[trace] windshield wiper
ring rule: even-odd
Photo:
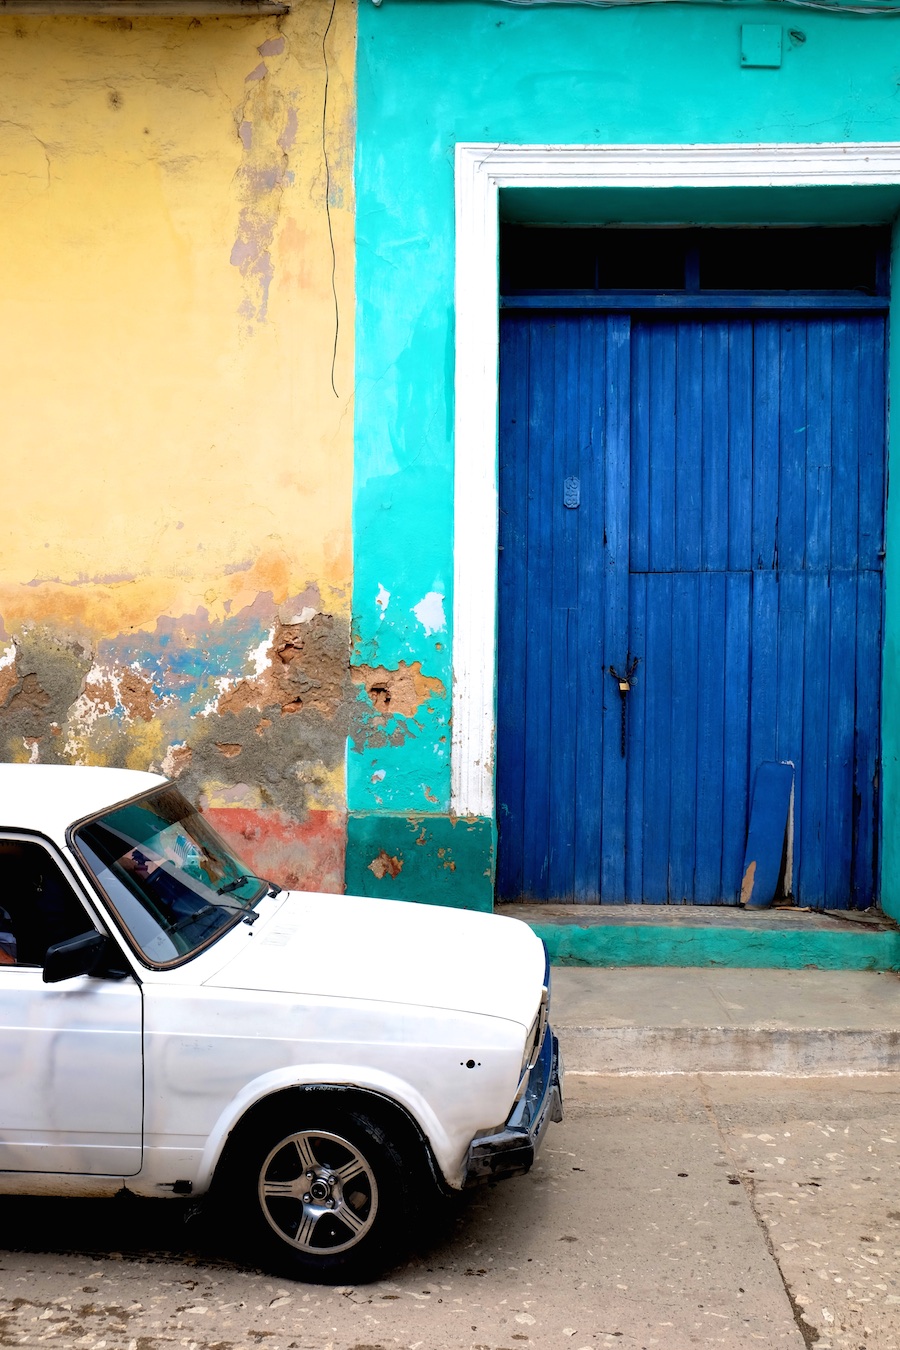
[[[249,882],[250,878],[244,874],[229,883],[225,884],[217,889],[217,895],[224,895],[235,891]]]
[[[246,922],[254,922],[258,916],[254,911],[247,911],[241,906],[225,905],[211,902],[204,905],[199,909],[167,925],[166,931],[171,934],[179,931],[202,918],[212,913],[224,912],[233,917],[242,916]]]
[[[235,891],[250,881],[258,881],[267,888],[269,897],[273,898],[279,894],[283,888],[264,878],[250,874],[242,875],[231,882],[225,884],[216,890],[218,895],[224,895]]]

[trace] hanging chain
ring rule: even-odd
[[[631,689],[631,683],[639,663],[639,657],[631,658],[629,652],[625,673],[621,674],[611,664],[608,669],[610,676],[617,681],[621,705],[621,725],[620,748],[621,757],[624,758],[626,754],[627,728],[627,696]]]

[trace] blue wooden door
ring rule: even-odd
[[[498,894],[501,898],[652,903],[737,902],[753,774],[764,760],[790,761],[795,767],[793,890],[799,903],[823,907],[865,906],[875,897],[885,411],[883,316],[640,319],[620,314],[560,312],[504,315],[502,322],[501,371],[498,755]],[[625,677],[635,667],[624,699],[609,668]]]

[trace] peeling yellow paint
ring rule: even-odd
[[[189,613],[204,603],[214,619],[263,590],[283,599],[315,579],[327,605],[349,600],[353,276],[352,167],[355,12],[350,0],[338,0],[327,41],[331,222],[341,323],[333,390],[331,365],[335,318],[323,155],[324,35],[332,6],[325,0],[306,0],[289,17],[256,21],[149,19],[125,25],[89,18],[0,18],[0,75],[4,90],[4,132],[0,148],[0,242],[10,265],[0,300],[5,343],[4,466],[6,500],[17,505],[5,523],[0,571],[0,610],[8,630],[25,621],[59,622],[101,635],[154,626],[159,615]],[[271,263],[264,311],[255,281],[231,261],[237,243],[256,229]]]

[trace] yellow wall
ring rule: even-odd
[[[316,881],[340,887],[349,629],[353,355],[353,186],[355,10],[350,1],[301,0],[289,17],[251,20],[0,18],[0,223],[4,505],[0,545],[0,757],[121,763],[173,770],[286,879],[304,880],[294,845],[303,832],[317,840]],[[276,834],[283,851],[268,857]]]

